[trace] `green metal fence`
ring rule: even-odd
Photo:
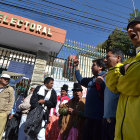
[[[58,79],[70,81],[76,81],[75,75],[74,74],[75,70],[73,66],[73,59],[77,58],[78,60],[79,58],[79,70],[83,77],[91,77],[92,75],[91,66],[92,68],[92,61],[96,59],[103,58],[105,58],[106,54],[106,50],[104,49],[95,47],[91,45],[85,44],[78,42],[70,40],[66,40],[64,45],[59,53],[60,54],[50,53],[52,54],[48,57],[50,58],[47,64],[46,69],[46,73],[45,71],[46,76],[51,76],[56,79]],[[125,59],[129,58],[127,57],[129,56],[124,56]],[[52,59],[53,61],[50,60]]]
[[[103,58],[106,56],[106,51],[102,49],[95,48],[95,47],[91,45],[83,44],[82,43],[70,40],[66,40],[64,45],[59,53],[60,54],[56,54],[52,57],[55,57],[51,65],[48,60],[46,71],[46,76],[51,76],[56,79],[66,80],[71,81],[76,81],[75,76],[74,74],[75,70],[73,66],[73,59],[77,58],[78,60],[79,58],[79,69],[83,77],[88,77],[92,76],[91,65],[92,67],[92,62],[94,59]],[[52,56],[53,55],[50,55],[50,60]]]
[[[98,48],[91,45],[86,44],[75,41],[69,40],[66,39],[65,43],[61,50],[60,50],[59,54],[52,52],[49,53],[49,59],[47,62],[45,73],[46,78],[48,76],[54,77],[52,78],[57,79],[58,79],[66,81],[76,81],[75,74],[74,76],[75,70],[73,66],[73,59],[77,58],[78,60],[79,58],[79,70],[83,77],[91,77],[92,75],[91,66],[92,68],[92,61],[96,59],[103,58],[105,58],[106,54],[106,50],[104,49]],[[12,50],[0,47],[0,67],[3,71],[4,68],[6,70],[11,60],[16,60],[14,61],[22,62],[32,64],[36,63],[35,62],[36,57],[35,55],[17,51]],[[28,79],[24,79],[16,86],[16,90],[19,91],[25,91],[29,88],[30,80]],[[123,56],[126,58],[128,58],[128,56]]]

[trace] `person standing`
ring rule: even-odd
[[[116,119],[116,113],[118,101],[120,93],[115,93],[110,91],[108,87],[106,86],[104,93],[104,111],[103,128],[103,140],[114,140],[115,129]],[[109,76],[112,71],[116,70],[115,68],[121,65],[122,65],[123,57],[124,55],[120,49],[111,49],[107,51],[107,54],[105,59],[104,60],[108,68],[108,73],[107,71],[106,76]],[[103,78],[102,80],[104,80]]]
[[[67,102],[71,99],[67,96],[68,92],[68,85],[64,84],[61,88],[61,96],[57,96],[57,104],[55,112],[56,112],[57,116],[59,116],[59,106],[62,104],[68,103]]]
[[[42,119],[42,125],[41,129],[38,134],[37,137],[38,140],[45,140],[45,133],[46,123],[49,119],[50,110],[51,108],[55,108],[55,107],[57,103],[57,95],[54,89],[52,88],[54,83],[54,79],[50,77],[46,77],[48,78],[45,78],[44,83],[42,86],[38,86],[34,91],[30,101],[31,106],[31,110],[37,107],[39,104],[43,106],[44,115]]]
[[[74,61],[75,71],[76,78],[78,82],[79,83],[83,86],[87,88],[86,102],[85,105],[85,116],[86,118],[84,128],[83,136],[83,140],[101,140],[102,130],[102,121],[103,117],[104,103],[101,97],[100,98],[100,93],[97,88],[96,85],[96,80],[98,77],[99,76],[104,76],[106,72],[105,69],[105,64],[103,59],[99,59],[93,60],[92,71],[92,72],[94,76],[89,78],[83,78],[80,74],[79,67],[78,69],[79,62],[76,58]],[[100,86],[102,91],[104,91],[105,85],[104,81]]]
[[[30,109],[31,104],[30,106],[30,100],[33,93],[33,92],[37,86],[38,85],[32,85],[30,89],[29,95],[28,95],[18,107],[21,111],[22,113],[22,114],[19,126],[18,136],[18,140],[26,140],[27,138],[27,137],[24,131],[24,126],[26,121],[27,115]]]
[[[10,86],[8,85],[10,80],[10,76],[7,74],[2,74],[0,78],[0,140],[2,137],[2,135],[4,131],[7,120],[7,118],[11,111],[14,104],[15,99],[14,94],[14,89]]]
[[[83,90],[80,84],[78,83],[74,83],[72,91],[73,91],[73,97],[72,99],[68,101],[68,103],[61,105],[59,111],[60,115],[62,115],[62,122],[60,130],[60,132],[59,136],[57,140],[82,140],[83,128],[85,118],[84,117],[84,112],[85,98],[82,98],[82,92]]]
[[[15,80],[11,78],[9,84],[12,88],[13,86],[14,91],[14,95],[16,100],[14,103],[14,105],[10,114],[7,121],[5,129],[5,133],[4,138],[7,140],[17,140],[18,138],[18,131],[21,115],[20,111],[21,110],[17,109],[18,108],[18,104],[20,104],[22,101],[23,95],[20,99],[18,103],[17,105],[17,102],[19,98],[16,99],[16,90],[15,88],[16,82]]]
[[[136,57],[133,57],[128,59],[123,63],[124,65],[120,67],[120,74],[115,71],[114,72],[113,74],[108,77],[108,79],[112,79],[116,80],[115,84],[110,80],[106,81],[106,84],[108,87],[112,92],[116,91],[120,91],[120,95],[117,108],[116,117],[115,137],[114,140],[140,140],[140,132],[139,134],[140,126],[140,85],[139,87],[140,79],[140,31],[140,16],[138,16],[129,23],[127,27],[128,34],[133,44],[136,48]]]
[[[60,129],[59,128],[61,124],[60,125],[62,117],[59,113],[59,107],[64,104],[68,102],[70,99],[67,95],[68,93],[68,85],[64,84],[61,88],[61,96],[57,96],[57,103],[56,108],[52,108],[50,112],[49,119],[49,121],[47,125],[45,133],[46,137],[46,140],[52,140],[52,139],[56,140],[58,137]]]

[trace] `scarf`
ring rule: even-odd
[[[39,95],[44,96],[44,100],[48,101],[49,100],[51,95],[52,89],[48,89],[45,85],[42,85],[37,93]],[[47,105],[46,107],[44,104],[42,105],[46,111],[47,107]],[[48,91],[46,95],[45,94],[45,90],[47,90]]]

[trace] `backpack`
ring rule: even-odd
[[[42,128],[41,124],[42,126],[42,121],[44,113],[43,108],[41,105],[38,105],[37,107],[32,110],[28,113],[27,119],[25,123],[24,132],[29,136],[34,139],[38,136],[37,135],[41,129]]]

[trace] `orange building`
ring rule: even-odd
[[[40,81],[41,83],[45,70],[46,62],[48,61],[47,56],[50,52],[53,52],[58,53],[62,47],[65,41],[66,33],[66,31],[62,29],[55,27],[42,23],[29,19],[23,17],[0,11],[0,44],[4,49],[17,50],[21,52],[24,52],[34,54],[36,57],[35,65],[34,66],[34,70],[32,78],[32,81]],[[37,80],[35,77],[41,76],[42,78]]]

